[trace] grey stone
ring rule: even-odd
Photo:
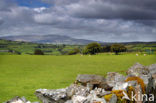
[[[114,94],[113,94],[109,102],[110,103],[117,103],[117,96]]]
[[[136,63],[136,64],[129,68],[127,72],[129,78],[129,76],[135,76],[139,77],[144,81],[145,85],[147,85],[149,81],[149,79],[153,76],[151,74],[148,66],[144,66],[138,63]]]
[[[67,96],[66,92],[66,88],[64,89],[60,89],[52,90],[44,89],[40,89],[36,90],[36,92],[35,93],[38,98],[44,103],[63,103],[69,99]]]
[[[87,89],[87,87],[80,85],[73,84],[71,85],[68,87],[67,86],[66,92],[68,97],[70,97],[74,95],[76,95],[87,96],[89,93],[91,91]]]
[[[128,82],[128,86],[133,86],[134,88],[134,86],[138,85],[137,81],[128,81],[127,84]]]
[[[105,81],[105,78],[103,76],[95,75],[81,74],[77,76],[76,80],[81,83],[84,84],[90,83],[91,84],[100,84]]]
[[[148,68],[150,72],[152,75],[155,74],[156,74],[156,64],[153,64],[148,67]]]
[[[90,95],[91,94],[95,96],[102,97],[105,95],[110,94],[112,93],[109,91],[105,91],[104,89],[100,88],[95,88],[95,89],[90,91]]]
[[[78,95],[74,95],[72,98],[72,102],[75,103],[83,103],[87,101],[87,97]]]
[[[25,97],[19,98],[21,97],[16,96],[18,97],[15,97],[12,99],[4,103],[31,103],[31,102],[26,100]]]
[[[144,75],[148,75],[149,73],[149,69],[147,67],[142,65],[138,63],[135,64],[131,67],[128,69],[127,74],[130,75],[137,76]]]
[[[116,83],[120,82],[121,83],[125,81],[125,76],[122,75],[118,73],[114,72],[108,72],[107,75],[106,80],[108,85],[112,87],[113,87],[117,84]]]
[[[77,76],[76,80],[79,84],[80,83],[82,84],[80,85],[87,86],[87,84],[89,89],[93,89],[97,87],[98,88],[104,88],[105,90],[109,89],[107,90],[112,89],[107,83],[105,78],[103,76],[97,75],[82,74],[81,74]]]
[[[116,83],[116,84],[113,88],[113,90],[127,90],[128,84],[127,82],[121,83],[120,82]]]
[[[104,98],[100,98],[95,95],[96,94],[91,93],[91,94],[87,96],[87,101],[84,102],[87,103],[106,103],[106,100]]]

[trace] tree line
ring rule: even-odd
[[[88,55],[94,55],[98,53],[109,52],[113,52],[117,55],[121,52],[126,52],[127,49],[124,45],[120,44],[114,44],[105,46],[101,46],[99,43],[95,42],[91,43],[90,43],[87,45],[81,50],[79,48],[75,48],[67,53],[69,55],[74,55],[80,53],[84,55],[90,54]],[[37,55],[44,55],[44,52],[43,51],[39,49],[35,49],[34,54]]]
[[[91,43],[85,46],[85,48],[80,52],[81,51],[77,49],[77,48],[73,50],[72,49],[69,53],[69,55],[78,54],[76,53],[81,53],[85,55],[90,54],[90,55],[94,55],[98,53],[109,52],[113,52],[117,55],[121,52],[126,52],[127,50],[127,49],[124,45],[120,44],[115,44],[104,46],[102,46],[98,43],[94,42],[92,43]]]

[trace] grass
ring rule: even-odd
[[[43,88],[51,89],[62,88],[67,86],[74,82],[75,78],[76,78],[77,74],[97,74],[105,76],[107,72],[113,72],[124,71],[126,70],[135,63],[138,62],[145,65],[149,65],[155,63],[156,63],[156,55],[152,55],[142,56],[144,55],[135,56],[135,54],[117,55],[111,55],[101,54],[103,55],[90,56],[92,57],[86,56],[75,55],[73,56],[52,56],[48,55],[44,56],[22,55],[0,55],[0,102],[3,102],[10,99],[15,96],[24,96],[29,100],[33,101],[37,101],[37,99],[34,93],[36,89]]]

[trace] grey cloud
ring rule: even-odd
[[[0,20],[0,25],[4,23],[3,19],[1,17]]]
[[[12,7],[16,6],[16,2],[15,4],[12,0],[0,0],[0,11],[4,11],[5,12],[10,11],[10,7]]]
[[[155,15],[156,9],[156,8],[154,4],[156,4],[156,1],[154,0],[128,0],[130,1],[124,0],[83,0],[87,2],[83,2],[82,0],[78,0],[80,1],[77,3],[73,3],[69,5],[66,5],[67,8],[69,12],[72,16],[86,18],[96,18],[113,19],[122,19],[131,20],[135,20],[139,19],[146,20],[156,19],[156,13]]]
[[[46,7],[36,8],[22,7],[14,4],[14,3],[7,7],[10,11],[5,11],[0,9],[0,24],[0,35],[41,35],[54,34],[72,36],[70,37],[85,39],[98,40],[107,42],[130,41],[139,41],[137,40],[146,41],[152,41],[156,37],[155,20],[155,15],[152,15],[156,8],[153,4],[149,2],[155,3],[155,0],[135,0],[136,5],[133,0],[126,1],[124,0],[44,0],[42,1],[53,5],[47,9]],[[0,8],[6,8],[0,4]],[[6,0],[0,0],[4,2]]]

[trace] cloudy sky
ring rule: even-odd
[[[17,35],[50,35],[48,34],[55,35],[64,35],[69,36],[75,38],[80,38],[94,40],[99,40],[105,42],[114,42],[137,41],[156,41],[156,0],[0,0],[0,36]]]

